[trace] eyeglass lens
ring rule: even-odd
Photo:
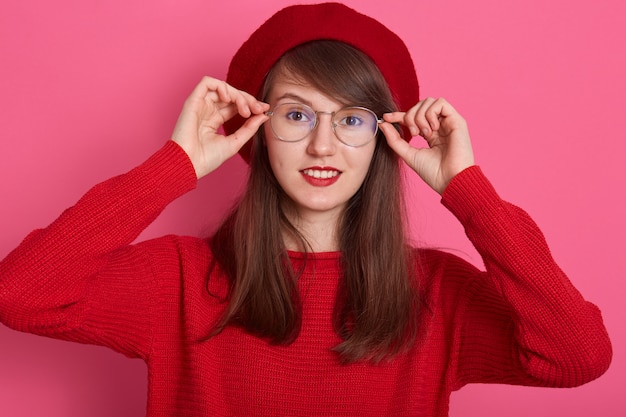
[[[332,126],[337,138],[347,145],[356,147],[365,145],[375,137],[378,127],[378,120],[375,114],[366,108],[356,107],[346,107],[332,114]],[[318,119],[318,113],[308,106],[300,103],[282,103],[271,112],[271,126],[274,133],[280,140],[291,142],[302,140],[316,127]]]

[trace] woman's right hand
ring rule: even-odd
[[[197,177],[201,178],[214,170],[238,152],[241,147],[255,134],[258,129],[269,118],[263,113],[269,109],[269,105],[258,100],[249,94],[233,87],[223,81],[208,77],[204,77],[186,100],[172,135],[172,140],[182,147],[188,155],[194,167]],[[247,120],[238,130],[227,136],[218,133],[221,126],[237,114]]]

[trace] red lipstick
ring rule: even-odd
[[[314,186],[322,187],[329,186],[335,183],[340,177],[341,173],[338,169],[331,167],[321,167],[315,166],[304,169],[300,171],[306,181],[310,184]]]

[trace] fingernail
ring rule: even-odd
[[[417,127],[413,126],[411,126],[410,129],[410,131],[413,136],[417,136],[420,133]]]

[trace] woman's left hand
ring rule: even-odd
[[[474,158],[469,133],[466,122],[460,114],[444,99],[425,98],[406,112],[398,112],[388,113],[383,116],[384,123],[380,125],[390,147],[434,190],[441,194],[453,178],[460,172],[474,164]],[[412,146],[400,136],[398,132],[390,123],[397,123],[408,128],[414,136],[421,135],[426,141],[429,147],[419,148]]]

